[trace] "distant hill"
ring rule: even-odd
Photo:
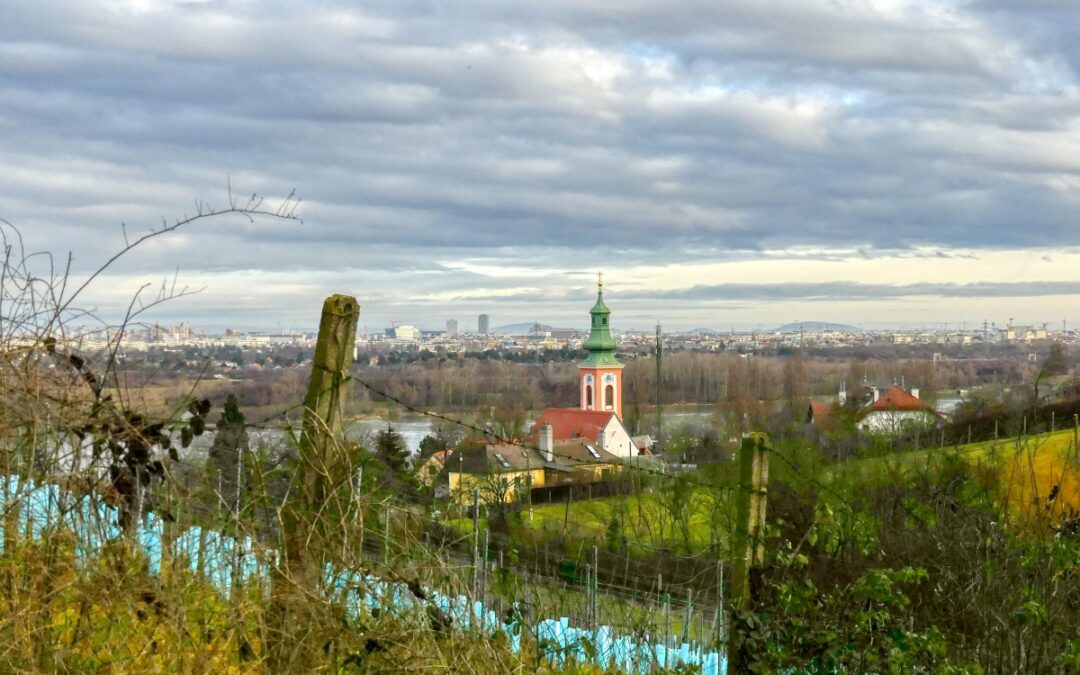
[[[801,330],[805,333],[817,333],[833,331],[848,332],[863,332],[857,327],[839,323],[831,323],[816,321],[804,321],[806,322],[791,323],[783,325],[775,329],[773,332],[788,333],[795,333]]]
[[[538,324],[535,322],[528,322],[526,323],[520,323],[510,324],[496,327],[491,331],[498,334],[513,335],[526,335],[534,332],[534,328],[538,326],[540,332],[561,330],[569,330],[571,329],[554,328],[545,324]]]

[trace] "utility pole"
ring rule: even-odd
[[[662,358],[663,354],[662,335],[662,328],[659,322],[656,327],[656,399],[657,421],[657,431],[656,448],[658,452],[662,450],[662,437],[663,419],[662,396]]]
[[[767,436],[762,433],[752,433],[743,438],[739,454],[739,489],[737,495],[737,511],[732,549],[734,557],[732,575],[732,619],[729,623],[729,642],[728,646],[729,666],[735,672],[743,672],[746,656],[743,651],[743,639],[736,613],[750,607],[756,590],[755,570],[763,564],[765,521],[767,500],[768,466]]]

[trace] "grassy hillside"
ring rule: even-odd
[[[1001,503],[1015,518],[1028,520],[1036,515],[1050,516],[1051,520],[1059,520],[1074,511],[1080,511],[1080,455],[1077,442],[1077,429],[1068,429],[1057,432],[960,445],[955,447],[905,452],[877,458],[850,461],[823,472],[823,479],[838,486],[851,482],[885,484],[898,481],[914,473],[939,468],[947,461],[961,459],[977,471],[981,467],[994,469],[1000,481]]]

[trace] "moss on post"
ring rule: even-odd
[[[315,353],[304,408],[296,491],[281,511],[283,555],[273,574],[272,609],[276,624],[269,653],[271,672],[301,672],[307,670],[307,654],[311,653],[311,646],[296,638],[311,621],[305,614],[313,605],[311,599],[319,595],[324,566],[333,555],[326,545],[333,540],[333,524],[328,522],[328,516],[339,511],[330,502],[342,488],[351,490],[349,457],[343,439],[342,417],[354,348],[359,306],[354,297],[333,294],[324,301]],[[352,494],[340,496],[348,501]]]

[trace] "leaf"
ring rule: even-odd
[[[174,446],[168,445],[168,452],[171,460],[179,462],[179,456],[178,452]]]
[[[181,431],[181,444],[183,448],[189,447],[193,439],[193,433],[190,427],[184,427]]]

